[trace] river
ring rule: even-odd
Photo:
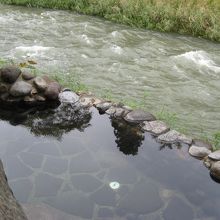
[[[30,59],[37,61],[37,68],[46,72],[60,72],[60,74],[73,74],[79,76],[82,83],[86,84],[90,90],[99,95],[104,94],[118,100],[125,100],[136,101],[144,105],[147,110],[155,113],[162,111],[177,114],[178,118],[177,125],[187,130],[190,134],[200,136],[209,136],[220,129],[219,125],[220,115],[220,97],[219,93],[220,79],[220,44],[215,43],[201,39],[173,34],[167,34],[132,28],[116,24],[94,17],[81,15],[66,11],[56,11],[41,9],[34,9],[0,5],[0,57],[21,62]]]

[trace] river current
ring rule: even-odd
[[[0,57],[21,62],[31,59],[38,63],[37,68],[50,73],[57,72],[61,74],[73,74],[79,76],[81,81],[88,86],[90,90],[99,95],[106,94],[118,100],[122,99],[141,102],[147,110],[155,113],[160,111],[176,113],[179,119],[178,123],[193,135],[210,135],[219,130],[220,110],[220,97],[219,93],[220,79],[220,44],[215,43],[201,39],[173,34],[167,34],[132,28],[112,23],[98,18],[81,15],[66,11],[56,11],[41,9],[34,9],[0,5]]]

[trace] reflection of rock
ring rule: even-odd
[[[12,192],[8,185],[6,176],[4,172],[3,166],[1,160],[0,162],[0,219],[5,220],[15,220],[13,219],[20,220],[27,220],[27,218],[24,213],[20,205],[19,205],[14,197]]]
[[[29,117],[25,124],[26,125],[31,128],[31,132],[32,132],[36,135],[43,135],[54,136],[60,139],[62,135],[76,128],[77,129],[81,131],[82,131],[91,124],[89,124],[91,118],[91,114],[88,108],[83,108],[79,105],[74,105],[62,103],[58,108],[54,109],[47,109],[47,110],[35,113],[34,115]]]
[[[114,127],[114,133],[116,137],[116,140],[117,146],[124,154],[129,155],[129,154],[136,155],[138,151],[138,147],[140,147],[144,139],[144,137],[143,133],[138,126],[133,126],[128,124],[122,120],[112,118],[112,127]]]

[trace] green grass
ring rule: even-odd
[[[220,0],[0,0],[0,3],[2,3],[32,7],[38,7],[55,9],[72,10],[81,13],[91,15],[99,16],[112,21],[125,24],[136,27],[157,30],[164,32],[173,32],[183,34],[189,34],[189,35],[201,37],[220,42]]]

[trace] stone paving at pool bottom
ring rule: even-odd
[[[0,126],[4,128],[2,135],[2,141],[0,145],[0,155],[3,160],[10,185],[17,199],[24,205],[24,209],[31,220],[44,219],[63,220],[90,219],[149,220],[169,220],[204,219],[215,220],[220,215],[218,207],[213,204],[213,200],[220,202],[220,193],[216,192],[216,187],[208,186],[214,184],[203,169],[205,169],[198,161],[191,158],[188,154],[188,148],[184,146],[163,146],[155,141],[151,135],[137,131],[136,133],[124,133],[115,125],[115,121],[111,119],[106,115],[100,115],[94,108],[91,112],[92,118],[83,129],[73,129],[57,137],[51,136],[33,135],[33,129],[22,126],[15,127],[2,122]],[[110,186],[113,182],[119,183],[115,190]],[[136,130],[131,126],[123,131]]]

